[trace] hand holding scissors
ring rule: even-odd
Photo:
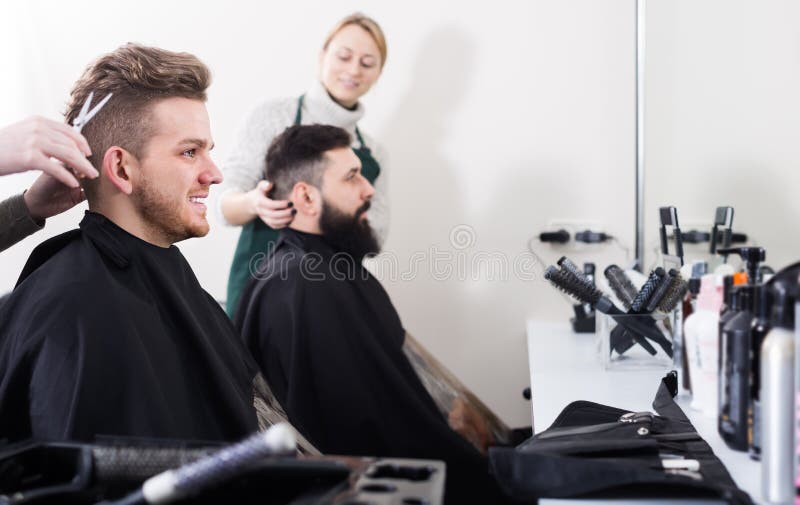
[[[89,110],[92,94],[90,94],[79,115],[73,123],[73,127],[42,117],[34,116],[4,128],[0,129],[0,175],[35,170],[40,170],[70,188],[77,188],[79,184],[75,176],[95,178],[99,174],[86,157],[92,154],[86,139],[80,134],[82,128],[100,109],[110,98],[110,94],[93,109]]]

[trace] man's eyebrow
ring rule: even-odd
[[[355,167],[350,168],[345,174],[345,177],[347,177],[354,173],[356,173],[360,171],[360,167],[355,166]]]
[[[208,141],[204,139],[198,138],[189,138],[181,140],[178,144],[180,146],[194,146],[202,148],[206,148],[208,145]],[[210,152],[214,147],[213,142],[210,147],[207,148]]]

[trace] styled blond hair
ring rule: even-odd
[[[143,157],[148,142],[154,133],[151,118],[152,107],[159,101],[166,98],[180,97],[206,101],[206,91],[211,81],[210,71],[196,56],[183,52],[179,53],[132,43],[128,43],[92,62],[73,87],[64,117],[70,124],[76,118],[90,92],[94,93],[93,104],[97,103],[107,95],[113,93],[112,97],[82,131],[93,153],[89,160],[99,169],[106,150],[112,146],[122,147],[138,158]],[[83,186],[89,198],[97,180],[83,179]]]
[[[327,49],[333,37],[344,28],[349,25],[356,25],[368,32],[375,42],[379,51],[381,59],[380,65],[382,69],[387,59],[387,43],[383,32],[378,23],[371,18],[359,12],[356,12],[340,20],[328,34],[323,45],[323,51]]]

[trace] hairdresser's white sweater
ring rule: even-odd
[[[222,195],[230,191],[246,192],[254,188],[260,180],[265,179],[267,150],[273,138],[290,126],[294,124],[299,96],[294,97],[270,100],[260,103],[246,118],[238,133],[236,141],[229,157],[223,165],[224,179],[222,186]],[[320,82],[316,80],[304,96],[301,124],[327,124],[341,127],[351,134],[354,148],[361,147],[355,135],[355,127],[364,114],[364,107],[360,102],[355,110],[347,110],[332,100]],[[388,169],[384,149],[359,128],[362,137],[380,166],[380,174],[375,182],[375,192],[369,214],[372,227],[383,242],[388,232],[389,218],[389,207],[387,195]],[[220,205],[217,205],[218,215],[223,222],[227,222],[221,212]]]

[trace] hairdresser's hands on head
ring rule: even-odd
[[[273,229],[280,229],[286,227],[293,219],[295,212],[290,201],[286,200],[273,200],[266,196],[272,188],[273,184],[265,180],[261,180],[255,188],[247,193],[249,199],[252,207],[257,216],[265,223]]]
[[[92,178],[99,175],[87,158],[91,153],[88,143],[84,137],[67,125],[41,117],[35,116],[0,129],[0,175],[39,169],[69,188],[77,189],[79,185],[75,173]],[[41,176],[34,185],[40,182]],[[67,166],[72,168],[74,175]]]

